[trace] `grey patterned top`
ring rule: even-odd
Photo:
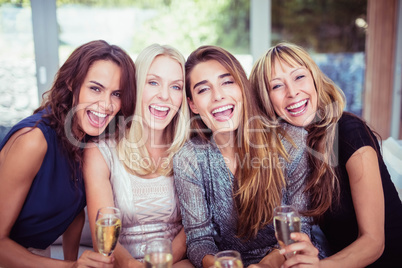
[[[184,228],[187,236],[187,254],[189,259],[197,268],[202,266],[202,260],[205,255],[214,255],[219,251],[231,249],[239,251],[245,266],[259,262],[273,246],[277,246],[273,225],[270,224],[260,230],[255,238],[246,241],[236,236],[238,219],[232,194],[232,185],[236,180],[227,168],[222,155],[213,138],[207,143],[197,138],[188,141],[174,157],[174,173],[176,189],[179,197]],[[283,189],[284,197],[282,203],[294,205],[298,210],[303,210],[308,207],[307,197],[302,193],[304,181],[309,172],[306,155],[304,151],[306,133],[304,129],[285,124],[284,128],[296,145],[296,149],[286,140],[282,141],[290,157],[289,163],[284,160],[284,172],[287,182],[287,189]],[[311,218],[302,217],[302,231],[311,236]]]

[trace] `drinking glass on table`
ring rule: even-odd
[[[148,241],[147,242],[146,246],[144,259],[146,268],[171,268],[173,263],[172,246],[170,240],[165,238],[155,238]]]
[[[120,209],[113,207],[103,207],[98,210],[96,218],[96,225],[95,230],[97,247],[99,252],[100,253],[105,256],[110,256],[113,252],[115,248],[120,234],[121,228],[121,218]]]
[[[215,268],[243,268],[243,265],[240,254],[238,251],[232,250],[224,250],[226,251],[221,251],[216,254],[215,256],[215,260],[214,264]]]
[[[284,206],[279,206],[274,209],[274,219],[275,235],[281,248],[296,242],[290,238],[290,234],[294,232],[301,232],[301,222],[300,217],[297,211],[294,207],[286,205],[282,205]],[[286,257],[289,258],[297,253],[295,252],[286,254]]]

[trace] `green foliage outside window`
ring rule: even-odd
[[[141,10],[154,12],[155,15],[142,22],[140,30],[134,34],[133,47],[128,49],[137,54],[144,47],[154,42],[172,44],[186,54],[201,45],[210,44],[221,46],[236,54],[249,54],[250,8],[251,0],[57,0],[57,6],[70,5],[79,5],[97,8],[119,8],[134,7]],[[364,51],[365,43],[366,26],[357,26],[356,19],[366,21],[367,0],[271,0],[272,17],[272,33],[271,40],[272,44],[282,41],[288,41],[296,43],[316,52],[330,53],[337,52],[355,52]],[[0,0],[0,4],[10,4],[20,7],[30,6],[30,0]],[[126,31],[131,31],[130,25],[126,25]]]

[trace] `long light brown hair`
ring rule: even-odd
[[[236,171],[235,176],[237,183],[236,191],[234,197],[236,201],[239,219],[238,230],[238,236],[248,238],[256,235],[259,229],[271,222],[273,218],[273,211],[274,207],[280,204],[282,196],[281,190],[284,185],[284,176],[279,164],[278,155],[287,156],[277,132],[277,128],[269,128],[262,119],[255,105],[255,98],[250,92],[250,84],[244,71],[238,60],[231,54],[227,51],[219,47],[213,46],[202,46],[191,53],[186,62],[185,68],[186,80],[186,89],[187,95],[192,101],[192,96],[190,76],[195,66],[200,63],[215,60],[219,62],[232,76],[241,89],[243,100],[242,115],[239,126],[236,131],[234,144],[235,154],[242,161],[246,161]],[[211,132],[199,116],[190,111],[191,117],[191,130],[194,130],[193,135],[198,135],[206,142],[210,141]],[[260,163],[257,165],[250,162],[256,159],[266,159],[269,163]]]
[[[281,120],[275,112],[269,97],[269,92],[271,89],[270,83],[272,76],[272,72],[276,63],[280,64],[285,63],[292,67],[299,66],[303,66],[311,73],[317,93],[318,100],[316,116],[312,122],[305,128],[308,132],[307,141],[307,149],[309,153],[309,162],[312,172],[307,181],[305,191],[310,194],[310,210],[303,213],[317,218],[330,208],[332,201],[338,199],[339,195],[339,181],[336,173],[337,157],[334,153],[333,147],[337,129],[336,124],[342,115],[345,104],[345,97],[343,93],[330,78],[325,75],[307,52],[302,47],[289,43],[279,43],[268,50],[253,66],[250,76],[250,81],[252,85],[252,90],[258,97],[257,104],[265,113],[271,124],[277,124]]]

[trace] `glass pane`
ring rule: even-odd
[[[347,100],[347,105],[346,110],[356,114],[360,116],[362,112],[362,99],[365,70],[365,58],[364,54],[367,23],[366,18],[367,0],[332,0],[322,1],[300,0],[272,0],[272,43],[275,44],[283,40],[295,43],[304,47],[310,52],[323,72],[329,76],[345,93]]]
[[[235,54],[249,54],[249,0],[205,0],[201,1],[161,0],[140,0],[136,1],[122,0],[79,1],[57,0],[57,15],[60,31],[60,61],[64,61],[75,47],[83,43],[96,39],[102,39],[122,47],[134,57],[143,49],[152,43],[169,44],[180,50],[186,56],[200,45],[220,45]]]
[[[38,92],[37,94],[34,48],[32,30],[31,9],[29,1],[23,1],[23,4],[12,4],[16,1],[0,1],[0,96],[0,140],[6,131],[5,127],[10,127],[25,117],[31,114],[38,105]]]

